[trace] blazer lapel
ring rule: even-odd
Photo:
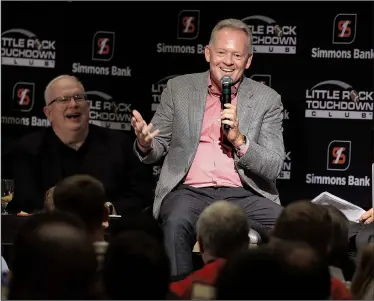
[[[208,90],[208,72],[203,72],[196,80],[194,89],[190,92],[188,113],[189,119],[189,126],[190,132],[191,146],[194,147],[199,143],[200,137],[204,115]]]
[[[245,77],[239,87],[238,91],[237,110],[237,114],[239,122],[239,128],[241,132],[241,133],[246,134],[249,126],[250,125],[251,117],[253,114],[253,110],[254,104],[252,99],[253,93],[252,86],[251,88],[250,81],[246,78]]]

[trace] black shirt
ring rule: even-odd
[[[8,211],[21,211],[32,212],[43,209],[45,192],[64,178],[76,174],[88,174],[100,180],[103,184],[109,201],[113,203],[118,213],[122,214],[132,210],[138,211],[151,206],[153,195],[152,188],[154,184],[150,167],[143,164],[136,157],[133,151],[133,143],[130,137],[121,132],[100,127],[90,124],[89,133],[85,141],[79,149],[75,150],[66,145],[57,137],[52,128],[45,128],[21,138],[10,151],[13,163],[14,197],[8,206]]]

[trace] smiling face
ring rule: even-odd
[[[206,60],[210,65],[210,72],[213,83],[219,88],[221,87],[220,81],[223,76],[227,75],[231,77],[234,84],[240,80],[245,70],[249,68],[252,60],[252,56],[249,52],[249,38],[243,30],[227,27],[217,31],[212,41],[205,49],[205,56]]]
[[[84,131],[88,128],[89,116],[89,104],[84,95],[84,89],[81,83],[78,82],[77,79],[71,76],[67,76],[59,79],[50,86],[46,94],[46,105],[44,108],[44,112],[49,121],[51,122],[54,129],[64,135],[69,135],[69,132],[77,132]]]

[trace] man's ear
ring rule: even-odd
[[[210,49],[208,44],[206,47],[205,45],[204,52],[205,58],[208,63],[210,63],[211,50]]]
[[[47,119],[51,122],[52,122],[52,117],[51,110],[49,106],[44,106],[43,111]]]

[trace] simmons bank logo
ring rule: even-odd
[[[98,31],[93,35],[92,42],[92,55],[91,60],[94,61],[101,62],[100,66],[83,64],[80,62],[76,62],[72,64],[72,72],[79,74],[89,74],[103,76],[128,77],[132,77],[132,70],[128,66],[124,68],[113,65],[108,66],[107,64],[111,61],[114,56],[115,48],[115,32],[103,31]]]
[[[289,25],[279,26],[276,21],[271,18],[267,16],[259,15],[253,15],[242,19],[250,28],[252,32],[253,40],[253,51],[256,53],[263,53],[286,54],[296,54],[297,38],[297,26]]]
[[[101,61],[109,61],[113,58],[114,52],[115,36],[115,32],[99,31],[94,34],[92,44],[93,42],[92,49],[92,60]]]
[[[347,140],[333,140],[328,144],[326,158],[327,156],[327,167],[326,165],[327,175],[317,175],[313,173],[306,174],[306,184],[323,185],[348,186],[370,187],[370,177],[367,176],[363,177],[357,177],[353,175],[346,175],[342,176],[341,174],[348,171],[351,164],[352,142]],[[328,175],[333,174],[335,175]]]
[[[167,84],[168,80],[180,75],[170,75],[165,77],[164,77],[152,85],[151,93],[152,95],[152,100],[153,98],[151,109],[152,111],[156,111],[159,104],[160,103],[161,95]]]
[[[347,83],[337,80],[326,80],[315,85],[311,88],[306,90],[305,94],[306,102],[305,118],[319,118],[342,119],[358,119],[371,120],[373,117],[373,91],[357,91],[357,98],[355,101],[351,100],[352,86]]]
[[[104,92],[100,91],[88,91],[84,93],[86,94],[90,105],[90,114],[89,112],[90,123],[103,127],[118,130],[131,131],[131,104],[121,103],[115,102],[112,97],[108,94]]]
[[[200,11],[198,10],[181,10],[178,16],[178,24],[177,39],[180,39],[193,40],[197,38],[199,34],[200,24]]]
[[[15,111],[25,112],[29,112],[33,109],[35,96],[35,83],[27,82],[17,82],[14,86],[12,96],[13,94],[12,101],[12,110]]]
[[[179,40],[179,44],[173,44],[157,43],[157,53],[162,53],[185,54],[200,54],[204,53],[204,45],[195,43],[191,44],[193,40],[194,40],[198,37],[200,28],[200,10],[183,10],[179,12],[177,20],[177,40]],[[172,28],[171,26],[168,28]]]
[[[16,28],[18,29],[10,29],[2,32],[1,41],[2,39],[1,55],[2,65],[20,66],[27,67],[55,68],[56,53],[55,40],[39,40],[35,34],[29,30]]]
[[[33,109],[35,101],[35,83],[31,82],[17,82],[13,87],[12,93],[11,106],[11,111],[13,111],[15,116],[2,116],[1,120],[3,124],[14,125],[30,126],[35,127],[46,127],[50,126],[50,122],[46,119],[35,116],[30,115]]]
[[[339,141],[335,140],[330,142],[328,146],[327,157],[327,170],[340,171],[344,171],[348,169],[350,165],[351,157],[351,141]]]
[[[355,42],[357,29],[357,24],[358,20],[357,14],[351,13],[338,13],[333,20],[332,29],[332,39],[331,43],[335,45],[335,49],[324,49],[317,47],[312,48],[311,53],[311,58],[336,59],[368,59],[372,60],[374,57],[374,49],[370,49],[362,50],[364,49],[352,48]],[[362,27],[365,28],[366,24]]]
[[[335,16],[333,24],[333,44],[350,44],[354,42],[356,36],[357,18],[357,14],[339,14]]]

